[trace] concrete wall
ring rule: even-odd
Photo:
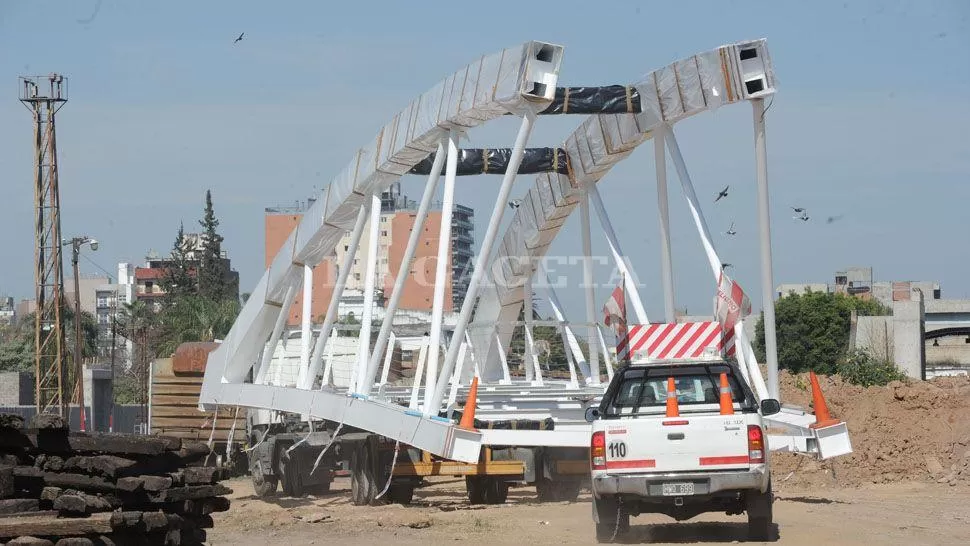
[[[35,399],[34,395],[35,387],[34,374],[30,372],[2,372],[0,375],[0,405],[31,405],[35,403]]]
[[[876,360],[895,361],[895,333],[893,316],[861,316],[857,318],[854,347],[867,350]]]
[[[907,376],[917,379],[925,379],[924,322],[924,306],[923,295],[915,290],[910,301],[893,301],[894,355],[896,364]]]

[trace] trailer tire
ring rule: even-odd
[[[414,485],[409,483],[393,484],[391,485],[387,494],[391,502],[406,505],[410,504],[412,502],[414,491]]]
[[[287,456],[282,462],[281,466],[283,473],[283,491],[286,496],[297,498],[303,497],[305,492],[301,474],[301,467],[298,453],[291,456]]]
[[[746,496],[746,510],[748,517],[748,530],[750,539],[760,541],[766,541],[770,539],[773,523],[773,494],[770,480],[766,491],[762,492],[755,491],[749,492]]]
[[[481,477],[473,476],[466,476],[465,480],[466,484],[466,489],[469,501],[471,505],[485,504],[486,500],[486,489],[484,481]]]
[[[484,484],[484,504],[504,504],[507,499],[509,487],[509,484],[503,480],[495,478],[486,478],[483,480]]]

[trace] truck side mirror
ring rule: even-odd
[[[585,412],[585,420],[588,422],[592,422],[600,417],[600,413],[599,408],[595,407],[588,407]]]
[[[775,399],[763,399],[761,402],[761,412],[763,416],[767,416],[779,413],[781,410],[781,406],[779,401]]]

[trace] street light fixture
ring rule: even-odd
[[[80,431],[86,431],[86,421],[84,395],[84,381],[82,359],[82,333],[80,303],[79,272],[79,253],[82,246],[88,244],[93,252],[98,250],[98,240],[86,236],[82,236],[63,241],[63,246],[72,245],[72,260],[74,280],[74,308],[75,340],[74,365],[79,396],[80,422]]]

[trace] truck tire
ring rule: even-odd
[[[485,504],[505,504],[508,495],[509,483],[497,478],[483,478],[484,486],[483,499]]]
[[[368,493],[370,489],[370,485],[368,482],[368,474],[365,470],[366,458],[365,454],[366,450],[364,444],[358,444],[352,449],[350,461],[351,471],[351,482],[352,504],[360,506],[369,504]]]
[[[466,490],[470,504],[475,505],[486,503],[485,486],[484,480],[480,477],[474,476],[466,476]]]
[[[573,480],[571,481],[562,481],[557,483],[557,496],[559,501],[575,502],[578,498],[582,485],[580,481]]]
[[[773,497],[771,484],[770,480],[768,486],[765,492],[760,492],[756,491],[750,492],[746,495],[746,510],[748,518],[748,524],[749,538],[753,540],[762,541],[770,540],[773,524]]]
[[[613,499],[593,499],[593,509],[596,513],[597,519],[595,526],[595,536],[597,543],[610,543],[623,536],[629,531],[630,525],[630,515]]]
[[[297,498],[303,497],[305,493],[301,472],[300,457],[295,452],[292,456],[286,457],[281,463],[283,474],[283,491],[286,496]]]
[[[273,495],[277,489],[279,481],[277,477],[264,475],[257,471],[256,471],[251,475],[254,491],[254,493],[259,497],[267,497]]]

